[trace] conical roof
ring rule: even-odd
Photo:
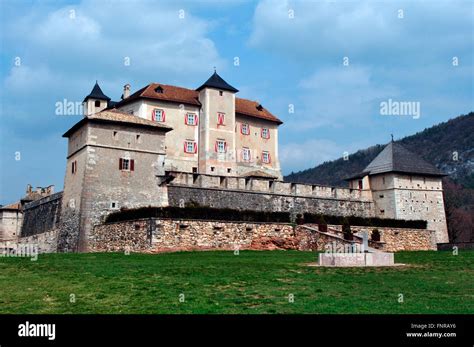
[[[88,100],[90,98],[101,100],[103,100],[110,101],[111,99],[104,94],[99,86],[97,80],[90,94],[85,97],[84,102]]]
[[[198,91],[206,87],[230,91],[234,93],[238,92],[238,90],[230,85],[218,75],[216,71],[215,71],[211,77],[202,85],[198,88],[196,90]]]

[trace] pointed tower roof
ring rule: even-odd
[[[391,141],[379,154],[363,171],[365,173],[371,175],[390,172],[394,172],[434,176],[446,176],[434,166],[408,150],[399,143]]]
[[[198,88],[195,90],[199,91],[204,88],[208,87],[222,90],[226,90],[237,94],[238,90],[230,85],[218,75],[216,71],[214,71],[213,75],[202,85]]]
[[[105,95],[98,84],[97,80],[90,94],[85,97],[84,102],[88,100],[90,98],[109,101],[112,100],[107,96]]]

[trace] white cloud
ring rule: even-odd
[[[342,66],[320,69],[301,81],[298,85],[301,89],[299,101],[295,107],[296,113],[286,121],[286,125],[289,130],[302,131],[310,131],[316,128],[327,126],[338,128],[343,124],[348,125],[355,124],[360,125],[374,114],[374,110],[378,103],[378,99],[397,96],[399,92],[397,88],[387,85],[380,85],[373,80],[371,70],[365,67],[356,67],[350,66],[346,67]]]
[[[261,0],[256,8],[253,20],[253,29],[248,42],[253,47],[298,60],[324,61],[328,59],[340,59],[344,56],[355,58],[372,57],[380,57],[379,64],[384,65],[388,60],[395,59],[399,61],[418,61],[435,60],[437,55],[452,51],[454,55],[459,45],[464,45],[464,52],[469,53],[469,49],[465,42],[470,40],[473,16],[471,4],[467,1],[408,2],[366,1],[284,1]],[[290,18],[289,10],[294,11],[294,18]],[[399,10],[403,10],[403,18],[399,18]]]

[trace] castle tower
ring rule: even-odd
[[[199,151],[198,149],[199,172],[214,175],[235,175],[236,165],[235,94],[239,91],[230,85],[215,72],[202,86],[196,89],[199,93],[199,100],[201,104],[199,131]]]
[[[165,175],[164,167],[165,147],[165,134],[172,129],[162,124],[114,110],[107,110],[84,117],[62,136],[68,138],[68,152],[61,211],[61,223],[58,249],[62,251],[88,251],[91,240],[94,225],[99,224],[107,214],[123,208],[134,208],[148,206],[160,207],[168,204],[166,189],[161,180]]]
[[[94,114],[103,110],[107,108],[109,103],[111,99],[104,94],[99,86],[97,80],[94,86],[89,95],[86,96],[83,102],[83,106],[84,116],[88,116]]]
[[[351,188],[355,189],[370,190],[373,198],[376,216],[382,218],[390,218],[408,220],[427,220],[427,229],[436,231],[436,243],[448,242],[447,226],[443,195],[442,177],[447,175],[442,173],[435,167],[408,150],[400,144],[391,141],[382,151],[361,173],[349,179]]]

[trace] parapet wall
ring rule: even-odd
[[[307,196],[265,192],[255,190],[244,190],[203,187],[172,184],[168,186],[168,202],[170,206],[179,206],[194,205],[207,206],[217,208],[226,208],[242,210],[269,211],[278,211],[289,212],[295,214],[308,212],[313,213],[320,213],[333,215],[348,216],[373,217],[375,213],[372,201],[358,200],[354,200],[343,198]]]
[[[25,237],[47,232],[56,228],[59,226],[61,213],[62,192],[59,192],[32,202],[25,205],[23,213],[23,222],[21,230],[21,237]]]
[[[363,190],[340,187],[335,187],[312,184],[305,184],[285,182],[266,178],[250,178],[240,177],[218,176],[202,174],[180,173],[172,173],[175,177],[171,183],[173,185],[231,190],[240,190],[270,194],[329,199],[351,200],[364,201],[372,201],[371,191],[367,190]]]

